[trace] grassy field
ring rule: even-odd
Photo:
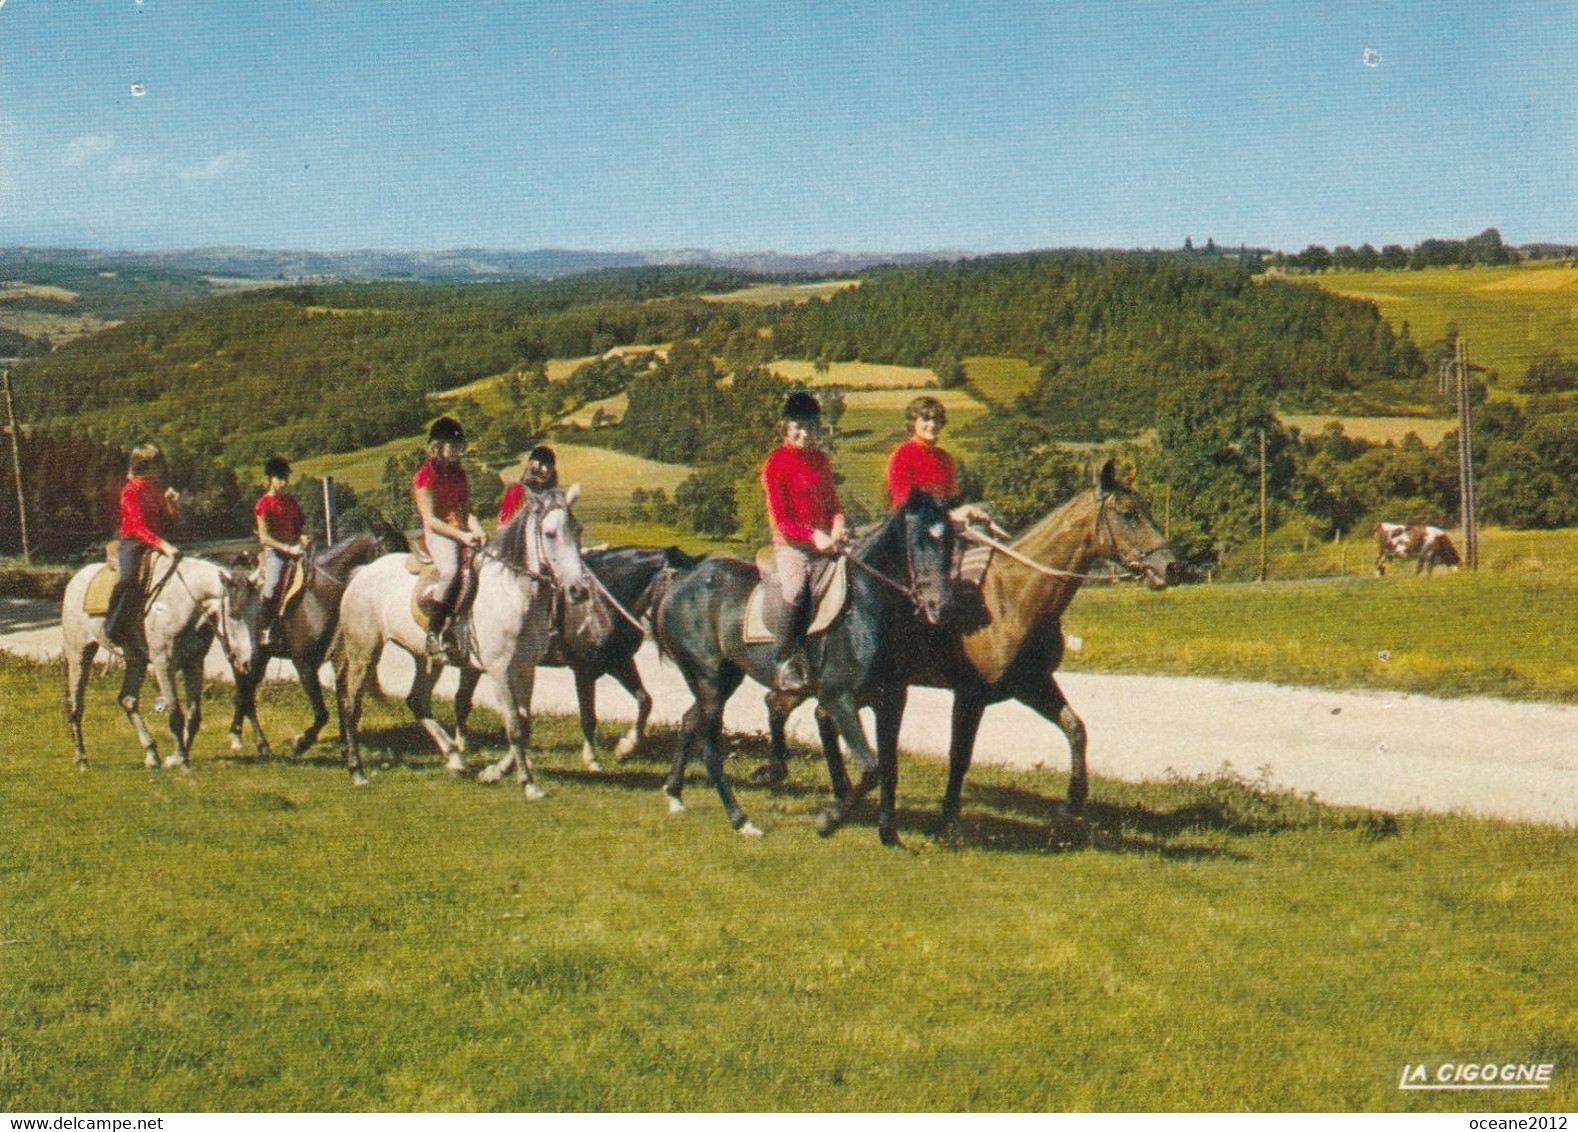
[[[826,373],[817,373],[813,361],[794,359],[777,359],[767,364],[768,368],[789,381],[805,387],[832,386],[866,390],[889,389],[915,389],[937,386],[936,377],[932,369],[870,363],[856,361],[831,363]]]
[[[1499,370],[1504,389],[1521,379],[1534,356],[1554,351],[1569,357],[1578,355],[1578,270],[1564,264],[1532,263],[1510,267],[1446,268],[1396,272],[1332,272],[1309,278],[1311,282],[1338,293],[1375,302],[1395,329],[1407,320],[1414,340],[1422,344],[1441,339],[1449,322],[1455,322],[1468,344],[1471,361]]]
[[[733,292],[699,296],[706,301],[722,303],[742,303],[765,306],[783,303],[802,303],[812,298],[827,299],[841,291],[860,286],[860,279],[822,281],[802,284],[761,283]]]
[[[298,474],[319,478],[330,476],[361,494],[380,488],[387,460],[392,456],[402,456],[425,448],[425,439],[419,435],[390,441],[382,445],[350,452],[322,455],[296,460],[292,466]]]
[[[1018,357],[972,356],[963,359],[969,385],[985,400],[994,404],[1011,405],[1019,395],[1029,392],[1039,380],[1039,368]]]
[[[1341,422],[1348,437],[1380,443],[1400,443],[1409,432],[1416,434],[1427,447],[1435,447],[1448,432],[1457,429],[1456,419],[1437,419],[1413,417],[1369,417],[1287,414],[1278,414],[1282,425],[1299,428],[1306,437],[1318,436],[1330,422]]]
[[[692,774],[690,814],[671,818],[657,792],[665,765],[655,756],[595,778],[583,773],[565,720],[538,727],[547,801],[527,806],[515,790],[449,781],[397,705],[373,705],[366,723],[378,770],[369,789],[354,790],[326,746],[297,763],[230,757],[211,728],[199,742],[191,775],[147,774],[103,676],[91,686],[87,727],[99,754],[88,775],[72,771],[64,730],[13,725],[0,776],[9,832],[0,842],[0,1093],[10,1111],[503,1110],[1467,1110],[1464,1096],[1397,1090],[1403,1064],[1468,1058],[1557,1063],[1552,1092],[1498,1094],[1495,1110],[1570,1110],[1578,972],[1563,945],[1578,929],[1572,886],[1573,833],[1533,826],[1329,808],[1229,774],[1145,785],[1095,781],[1096,849],[1047,843],[1047,826],[1066,785],[1061,774],[976,769],[966,787],[963,841],[949,848],[925,836],[943,782],[936,764],[905,763],[900,825],[915,854],[880,849],[865,814],[836,839],[819,841],[809,823],[827,793],[822,769],[797,760],[793,784],[776,792],[745,787],[741,799],[769,835],[756,843],[732,835],[704,781]],[[0,657],[0,713],[8,722],[53,715],[61,673]],[[294,692],[267,687],[264,714],[300,716]]]
[[[1068,633],[1084,638],[1084,649],[1068,659],[1069,668],[1211,676],[1335,688],[1367,687],[1448,696],[1489,696],[1517,700],[1578,703],[1578,652],[1565,611],[1578,608],[1578,532],[1486,532],[1482,541],[1481,570],[1415,577],[1410,566],[1395,565],[1384,579],[1373,576],[1374,545],[1366,538],[1349,549],[1346,577],[1307,577],[1299,572],[1334,572],[1340,551],[1330,545],[1272,560],[1274,581],[1187,586],[1156,594],[1125,587],[1086,587],[1064,618]]]

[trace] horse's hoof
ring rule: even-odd
[[[145,767],[152,770],[157,770],[161,769],[161,763],[158,757],[155,750],[150,750],[145,754],[144,765]]]
[[[627,733],[616,745],[614,751],[615,761],[624,762],[631,758],[637,750],[640,744],[639,738]]]
[[[76,762],[76,768],[79,773],[88,773],[89,765],[87,758],[79,758]]]
[[[593,773],[602,773],[603,768],[596,758],[585,760],[585,767],[588,772]]]
[[[454,736],[453,743],[456,753],[464,755],[467,751],[467,742],[464,736],[458,733]]]
[[[233,754],[239,754],[243,751],[244,747],[242,738],[239,734],[231,733],[230,738],[230,748]]]
[[[313,742],[304,734],[296,736],[292,741],[290,752],[290,758],[298,758],[305,754],[313,746]]]
[[[881,828],[879,832],[879,840],[882,845],[889,848],[902,849],[907,849],[895,829]]]
[[[447,774],[452,778],[462,778],[468,773],[468,769],[463,761],[452,757],[446,763],[445,769]],[[479,774],[479,781],[485,780]],[[488,781],[496,781],[496,778]]]
[[[686,807],[680,798],[663,791],[668,804],[668,810],[671,815],[676,815],[686,813]]]
[[[352,777],[353,787],[364,787],[369,785],[369,780],[362,772],[355,772]]]
[[[256,751],[259,758],[266,759],[270,759],[274,757],[274,753],[270,745],[265,742],[257,744]]]
[[[524,798],[528,801],[539,801],[545,799],[547,796],[543,790],[533,782],[529,782],[524,785],[523,790]]]
[[[190,767],[189,762],[178,755],[173,754],[164,758],[163,765],[165,769],[180,769],[184,771],[189,771]]]
[[[840,829],[843,823],[843,815],[834,809],[830,808],[818,815],[815,824],[818,834],[824,838],[832,835]]]
[[[755,838],[760,838],[764,837],[763,831],[747,819],[736,831],[741,837]]]
[[[482,784],[494,784],[500,781],[502,773],[496,765],[489,765],[477,774],[476,781]]]

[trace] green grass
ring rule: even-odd
[[[718,303],[740,303],[765,306],[786,303],[803,303],[812,298],[829,299],[838,292],[859,286],[861,281],[851,279],[822,281],[800,284],[761,283],[736,291],[719,294],[700,295],[703,300]]]
[[[971,356],[963,359],[969,384],[982,399],[994,404],[1011,406],[1017,397],[1032,390],[1040,378],[1039,369],[1019,357],[983,356]]]
[[[790,382],[808,387],[839,386],[850,389],[881,390],[912,390],[936,393],[936,377],[932,369],[853,361],[831,363],[826,372],[817,372],[813,361],[781,358],[768,363],[768,368]]]
[[[1318,437],[1330,422],[1342,423],[1346,436],[1382,444],[1389,442],[1399,443],[1410,433],[1416,434],[1426,446],[1435,447],[1449,431],[1457,429],[1457,419],[1409,417],[1376,417],[1316,414],[1278,414],[1283,426],[1298,428],[1306,438]]]
[[[1086,587],[1063,621],[1068,633],[1084,639],[1084,650],[1068,657],[1068,668],[1207,676],[1334,688],[1368,687],[1447,696],[1489,696],[1517,700],[1578,703],[1578,654],[1564,610],[1578,609],[1578,576],[1569,570],[1525,575],[1492,570],[1414,577],[1410,566],[1379,579],[1369,574],[1370,554],[1360,574],[1342,578],[1187,586],[1156,594],[1123,588]]]
[[[397,704],[369,710],[373,785],[354,790],[326,746],[297,763],[229,757],[211,723],[188,775],[147,773],[103,676],[90,687],[93,770],[73,771],[64,730],[14,724],[54,714],[60,671],[1,659],[0,708],[10,739],[0,769],[7,833],[0,841],[0,1095],[9,1111],[750,1110],[1466,1110],[1472,1098],[1396,1090],[1404,1063],[1469,1057],[1557,1062],[1551,1093],[1497,1095],[1496,1110],[1571,1109],[1578,974],[1564,945],[1578,929],[1571,893],[1574,834],[1535,826],[1329,808],[1230,773],[1140,786],[1095,781],[1096,848],[1047,845],[1046,831],[1064,776],[977,768],[966,785],[964,838],[952,849],[925,836],[942,783],[938,765],[907,761],[901,781],[901,827],[915,854],[880,849],[866,820],[826,842],[809,825],[827,793],[822,769],[797,760],[790,788],[740,792],[766,840],[733,836],[704,782],[692,772],[689,815],[669,817],[657,791],[665,765],[655,756],[594,778],[581,772],[567,723],[539,720],[540,771],[551,797],[528,806],[515,790],[448,780]],[[271,720],[301,718],[297,693],[272,685],[262,707]],[[736,775],[760,752],[750,741]]]
[[[421,435],[404,438],[398,438],[377,446],[344,453],[335,453],[294,460],[293,468],[299,474],[319,478],[330,476],[350,487],[361,495],[381,488],[387,460],[392,456],[403,456],[424,450],[426,442]]]
[[[1333,272],[1309,277],[1309,281],[1331,291],[1376,302],[1382,314],[1395,329],[1408,321],[1413,339],[1422,345],[1441,339],[1449,322],[1455,322],[1468,344],[1472,362],[1499,370],[1503,388],[1509,388],[1524,375],[1532,358],[1553,351],[1568,357],[1578,356],[1578,269],[1541,261],[1511,267],[1445,268],[1396,272]]]

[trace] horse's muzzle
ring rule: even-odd
[[[1184,581],[1185,573],[1183,565],[1175,558],[1170,550],[1164,548],[1152,552],[1144,557],[1139,564],[1147,586],[1153,590],[1160,590]]]

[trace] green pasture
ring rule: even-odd
[[[1446,434],[1457,429],[1457,419],[1401,417],[1306,414],[1278,414],[1283,426],[1298,428],[1305,437],[1318,437],[1330,423],[1340,423],[1347,437],[1383,444],[1399,443],[1410,433],[1416,434],[1427,447],[1436,447]]]
[[[1422,345],[1443,338],[1448,323],[1454,321],[1467,342],[1472,362],[1498,370],[1505,389],[1523,377],[1532,358],[1552,351],[1568,357],[1578,356],[1578,270],[1565,264],[1538,262],[1506,267],[1445,268],[1390,272],[1330,272],[1307,278],[1313,283],[1342,295],[1373,301],[1395,329],[1408,321],[1413,339]]]
[[[825,372],[818,371],[811,360],[781,358],[769,362],[767,368],[790,382],[806,387],[838,386],[858,390],[916,390],[936,393],[937,377],[932,369],[855,361],[832,362]]]
[[[1495,568],[1497,557],[1515,560],[1521,555],[1515,541],[1500,550],[1486,549],[1482,571],[1415,576],[1411,565],[1394,564],[1387,577],[1372,575],[1373,551],[1367,539],[1349,560],[1349,576],[1185,586],[1154,594],[1131,586],[1086,586],[1064,617],[1065,632],[1083,639],[1083,649],[1067,657],[1067,668],[1206,676],[1333,688],[1365,687],[1444,696],[1487,696],[1515,700],[1578,703],[1578,645],[1572,633],[1571,611],[1578,608],[1578,573],[1569,557],[1564,563],[1532,558],[1527,570]]]
[[[788,1110],[1465,1110],[1473,1098],[1396,1089],[1403,1064],[1468,1058],[1557,1063],[1552,1092],[1498,1094],[1495,1110],[1557,1112],[1572,1108],[1578,974],[1565,944],[1578,930],[1572,832],[1521,824],[1331,808],[1231,773],[1140,785],[1094,781],[1092,847],[1047,837],[1065,776],[977,768],[966,785],[962,839],[945,845],[928,835],[943,777],[937,763],[906,760],[901,777],[901,830],[913,853],[880,848],[866,806],[850,829],[824,842],[810,824],[827,795],[824,770],[806,757],[779,791],[742,788],[742,801],[768,835],[758,842],[733,835],[699,771],[691,771],[688,814],[671,817],[658,793],[673,735],[660,733],[655,753],[596,777],[583,772],[567,720],[539,720],[539,770],[550,797],[527,805],[515,789],[449,780],[398,702],[368,711],[373,784],[355,790],[327,744],[297,762],[230,756],[213,719],[186,774],[146,772],[105,673],[92,682],[86,723],[96,760],[86,775],[72,769],[65,728],[35,725],[57,715],[61,671],[0,657],[0,714],[10,737],[0,768],[0,1095],[9,1111]],[[262,707],[279,731],[304,714],[298,692],[271,684]],[[762,752],[747,736],[730,764],[740,777]],[[496,748],[498,722],[484,717],[479,738]]]
[[[971,356],[963,359],[969,385],[986,401],[998,405],[1011,406],[1017,397],[1031,391],[1040,379],[1039,368],[1018,357],[986,356]]]
[[[730,293],[699,295],[704,301],[719,303],[739,303],[766,306],[788,303],[803,303],[812,298],[827,299],[841,291],[860,286],[861,281],[856,279],[821,281],[799,284],[759,283]]]
[[[425,437],[417,436],[394,439],[381,445],[348,452],[327,454],[298,459],[293,462],[293,469],[297,474],[320,478],[330,476],[361,494],[381,488],[387,460],[392,456],[405,456],[425,448]]]

